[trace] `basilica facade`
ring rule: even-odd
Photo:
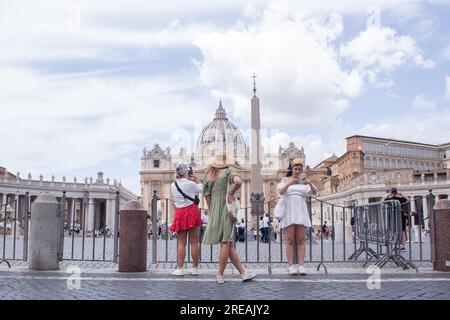
[[[252,157],[250,148],[247,144],[241,130],[229,121],[222,103],[220,102],[213,119],[209,124],[204,127],[197,140],[196,150],[190,154],[186,153],[185,148],[181,148],[178,153],[172,154],[170,148],[162,148],[159,144],[155,144],[150,150],[144,149],[141,158],[141,166],[140,177],[142,201],[146,209],[151,210],[151,201],[154,190],[160,199],[158,203],[158,221],[172,223],[174,209],[172,203],[172,196],[170,192],[170,184],[175,180],[175,169],[178,163],[182,162],[192,166],[194,171],[199,177],[203,177],[208,167],[208,160],[214,155],[217,150],[225,150],[236,166],[236,170],[242,179],[242,186],[237,195],[241,203],[242,218],[244,210],[251,207],[250,199],[251,173]],[[263,149],[260,156],[262,168],[261,172],[266,206],[274,207],[278,198],[276,185],[285,174],[290,160],[300,157],[304,164],[305,156],[303,147],[299,148],[294,143],[290,143],[286,146],[280,146],[277,153],[264,153]],[[200,208],[206,208],[206,204],[201,196]],[[254,221],[250,216],[250,210],[248,210],[248,221]]]

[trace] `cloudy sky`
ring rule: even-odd
[[[334,153],[340,156],[345,150],[345,137],[356,134],[409,140],[435,144],[450,141],[450,1],[428,0],[312,1],[209,1],[205,0],[123,1],[0,0],[0,119],[0,165],[25,177],[30,171],[35,179],[42,173],[47,180],[53,173],[57,180],[90,177],[102,170],[106,177],[116,178],[132,191],[139,193],[140,156],[144,147],[151,148],[156,142],[175,151],[184,145],[192,151],[200,130],[210,122],[221,99],[231,121],[245,131],[249,126],[252,73],[257,74],[257,86],[260,99],[266,151],[275,150],[291,141],[305,148],[307,164],[313,166]]]

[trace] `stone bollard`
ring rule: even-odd
[[[434,250],[433,269],[439,271],[450,271],[450,234],[449,230],[450,220],[450,200],[443,199],[437,202],[434,207],[434,230],[432,230],[432,236],[434,239]],[[433,257],[433,251],[432,254]]]
[[[119,240],[119,261],[118,272],[143,272],[147,270],[147,209],[146,211],[140,202],[132,200],[126,203],[124,208],[120,211],[119,218],[120,233]]]
[[[29,247],[29,259],[28,268],[34,270],[58,270],[59,266],[58,251],[60,239],[60,227],[59,204],[54,196],[44,194],[38,196],[35,202],[33,202],[31,207],[32,217],[30,230]]]

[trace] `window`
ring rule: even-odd
[[[406,157],[407,155],[407,149],[403,147],[401,149],[401,156]]]
[[[153,167],[155,168],[159,168],[160,166],[160,160],[154,160],[153,163]]]

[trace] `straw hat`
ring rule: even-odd
[[[214,157],[211,157],[208,162],[208,166],[220,169],[225,168],[231,166],[235,166],[233,161],[227,155],[226,151],[224,150],[217,150],[215,153]]]
[[[292,167],[293,167],[297,165],[299,165],[303,166],[303,164],[301,160],[302,159],[297,158],[293,160],[292,159],[291,166]]]

